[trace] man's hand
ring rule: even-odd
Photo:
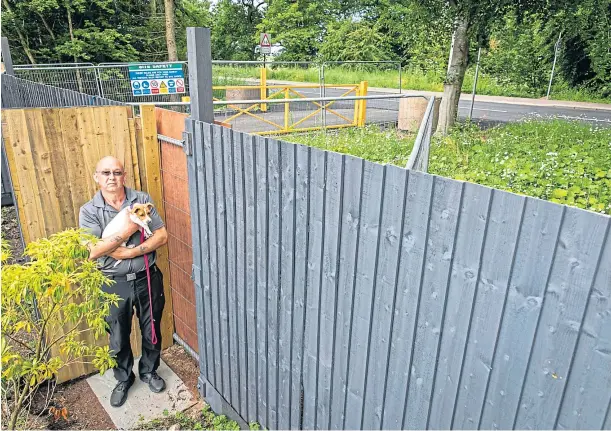
[[[167,231],[165,227],[161,227],[153,232],[153,235],[149,237],[146,241],[132,249],[134,254],[130,257],[137,257],[153,251],[166,244],[168,239]]]
[[[89,245],[90,253],[90,259],[96,259],[104,255],[108,255],[119,247],[130,238],[131,235],[138,231],[139,227],[137,224],[129,220],[128,224],[122,232],[117,235],[111,236],[113,237],[103,238],[94,245]]]
[[[113,251],[107,254],[109,256],[113,258],[113,259],[120,260],[130,259],[136,257],[135,250],[134,248],[131,248],[120,246]]]

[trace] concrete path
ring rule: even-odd
[[[162,393],[156,394],[150,391],[147,384],[140,381],[138,377],[129,391],[128,399],[124,405],[118,408],[111,407],[109,401],[111,392],[117,383],[111,370],[102,375],[98,374],[86,379],[91,388],[117,428],[124,430],[131,429],[140,423],[163,417],[165,409],[170,414],[185,410],[197,402],[190,391],[181,380],[162,360],[157,373],[166,381],[166,388]],[[135,360],[134,371],[138,375],[138,360]]]

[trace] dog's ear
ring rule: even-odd
[[[146,203],[146,208],[149,213],[153,208],[154,207],[152,203]]]

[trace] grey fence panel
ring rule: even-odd
[[[304,399],[303,428],[314,429],[317,411],[317,368],[319,311],[320,281],[322,274],[321,264],[322,260],[322,248],[324,244],[323,222],[325,218],[324,212],[326,163],[326,153],[312,151],[310,163],[310,212],[308,254],[306,277],[307,300],[305,305],[306,309],[306,318],[304,332],[304,367],[303,371],[304,377],[304,392],[310,395]]]
[[[247,332],[246,330],[248,349],[247,363],[248,380],[247,384],[248,392],[248,418],[258,418],[258,404],[259,400],[258,383],[258,373],[257,312],[257,277],[256,230],[257,226],[256,209],[257,196],[256,191],[256,164],[254,136],[244,135],[242,149],[244,165],[244,197],[246,209],[245,231],[246,241],[246,281],[245,288],[246,292],[247,322]]]
[[[527,199],[510,282],[502,321],[496,345],[496,350],[488,385],[480,426],[484,428],[512,429],[522,386],[516,383],[524,380],[528,363],[528,354],[519,354],[519,352],[530,352],[531,347],[542,305],[549,272],[551,267],[562,218],[562,207],[548,202],[532,199]]]
[[[611,241],[609,241],[609,225],[606,234],[606,244],[599,261],[600,268],[591,290],[578,342],[574,356],[570,375],[566,384],[562,405],[556,426],[565,429],[596,429],[601,427],[601,420],[611,401],[611,334],[608,330],[611,325],[611,266],[602,264],[604,262],[611,262]],[[600,376],[590,370],[601,370]]]
[[[280,192],[281,240],[280,255],[280,300],[279,307],[280,311],[278,324],[280,329],[278,336],[278,420],[277,425],[279,429],[291,429],[292,381],[292,342],[294,334],[293,318],[295,305],[294,299],[295,295],[294,291],[296,282],[294,277],[295,269],[295,254],[296,242],[294,237],[296,214],[296,174],[295,169],[296,157],[295,146],[280,145],[280,166],[281,183]]]
[[[245,192],[244,188],[245,180],[244,176],[245,172],[243,152],[244,142],[244,135],[240,133],[234,133],[232,141],[228,142],[232,153],[234,175],[233,176],[235,227],[235,250],[236,254],[235,263],[235,283],[234,287],[235,295],[237,337],[236,341],[238,353],[238,379],[238,391],[239,403],[237,410],[242,417],[248,417],[248,361],[247,308],[247,289],[241,287],[246,285],[246,276],[247,272],[246,263],[246,215]]]
[[[231,374],[230,385],[231,402],[235,407],[239,413],[241,402],[239,391],[241,384],[241,377],[239,371],[239,349],[237,327],[237,286],[236,282],[237,272],[237,254],[235,193],[234,182],[235,176],[233,156],[233,143],[235,138],[231,129],[223,129],[221,149],[222,153],[223,181],[224,187],[226,222],[226,265],[227,275],[224,289],[227,303],[227,319],[228,337],[227,344],[229,348],[229,362]]]
[[[462,363],[462,370],[458,385],[459,389],[452,428],[467,429],[477,429],[486,390],[486,386],[491,368],[498,330],[513,266],[513,262],[524,204],[524,197],[505,193],[498,193],[493,190],[491,196],[491,204],[481,252],[481,258],[477,280],[476,293],[470,318],[467,342]]]
[[[610,352],[611,221],[610,217],[488,188],[266,138],[245,135],[195,122],[194,157],[189,157],[190,179],[198,182],[191,193],[195,242],[202,249],[194,254],[194,276],[196,280],[201,381],[215,389],[246,421],[259,421],[264,427],[288,429],[521,428],[603,428],[609,425],[611,357]]]
[[[199,270],[193,272],[195,287],[196,301],[199,297],[203,304],[209,304],[211,278],[209,261],[210,245],[206,210],[208,205],[205,193],[206,182],[204,177],[203,157],[196,157],[197,164],[189,168],[189,182],[193,178],[195,182],[192,192],[197,196],[204,210],[201,211],[191,203],[190,212],[192,218],[196,218],[201,228],[193,231],[192,244],[200,244],[200,247],[194,247],[193,258],[194,263],[201,261],[203,265],[195,265]],[[200,366],[207,380],[214,381],[214,372],[210,369],[214,364],[211,355],[211,337],[198,338],[198,346],[200,361]],[[190,122],[187,129],[192,131],[195,142],[200,143],[197,147],[193,145],[193,151],[199,153],[203,152],[204,132],[204,125]],[[212,328],[210,309],[202,308],[203,318],[198,320],[198,331],[206,331]]]
[[[257,137],[255,144],[255,176],[256,192],[255,196],[256,214],[256,274],[257,278],[256,291],[256,309],[257,335],[256,339],[257,347],[257,358],[258,368],[257,372],[258,406],[258,413],[257,420],[261,423],[269,424],[268,397],[268,370],[267,366],[268,356],[268,345],[267,330],[268,314],[267,291],[269,252],[268,244],[269,238],[268,229],[269,225],[268,210],[268,166],[267,162],[268,158],[267,138]]]
[[[375,295],[372,302],[370,340],[366,350],[368,367],[364,397],[363,428],[370,429],[379,429],[381,424],[384,401],[385,383],[387,379],[388,361],[388,351],[391,320],[394,314],[388,311],[394,309],[399,251],[405,199],[407,170],[392,166],[386,166],[384,193],[381,209],[380,226],[385,226],[380,231],[377,244],[378,254],[375,271]]]
[[[405,426],[410,429],[421,429],[426,427],[435,369],[427,364],[436,363],[446,300],[447,282],[449,278],[458,220],[460,212],[463,186],[458,182],[447,182],[440,178],[435,178],[433,182],[433,196],[425,252],[426,263],[422,271],[420,290],[421,298],[417,318],[417,329],[413,345],[411,376],[407,398]]]
[[[342,199],[342,217],[341,248],[339,254],[341,266],[337,275],[338,281],[335,346],[334,344],[332,377],[330,390],[332,399],[330,403],[330,429],[342,429],[345,418],[343,413],[347,394],[347,379],[354,299],[354,279],[356,272],[356,261],[360,223],[361,195],[363,172],[363,160],[349,156],[345,156],[344,169],[344,183]]]
[[[278,387],[279,369],[278,365],[279,349],[278,341],[280,305],[279,299],[280,285],[280,253],[282,241],[281,232],[281,209],[280,158],[280,146],[278,141],[270,139],[267,146],[268,150],[267,160],[268,168],[268,274],[267,281],[268,285],[267,292],[267,345],[268,365],[267,383],[269,420],[270,427],[278,428],[278,400],[279,394]]]
[[[325,199],[323,203],[324,208],[323,241],[321,268],[320,291],[318,309],[318,333],[317,390],[316,395],[318,400],[315,421],[316,427],[320,429],[329,428],[330,416],[332,369],[333,367],[333,356],[337,322],[336,318],[337,308],[338,272],[340,268],[339,253],[341,242],[342,225],[341,221],[342,213],[342,198],[344,183],[343,175],[345,159],[342,155],[335,153],[328,153],[326,163]]]
[[[381,425],[385,429],[405,429],[407,392],[412,374],[413,346],[416,330],[416,319],[420,302],[420,287],[425,263],[424,259],[432,204],[433,178],[411,170],[408,176],[407,192],[403,227],[404,233],[400,250],[398,274],[397,298],[394,312],[395,316],[390,334],[390,349],[388,378],[386,383],[385,404]]]
[[[359,429],[363,427],[363,413],[366,377],[369,365],[367,360],[366,349],[370,342],[372,322],[372,309],[376,286],[375,282],[379,240],[381,233],[380,219],[381,215],[381,204],[384,198],[385,184],[384,180],[386,168],[381,165],[366,163],[363,171],[362,208],[360,220],[362,224],[359,234],[359,253],[357,257],[355,280],[355,300],[353,310],[354,315],[349,354],[351,358],[348,373],[348,389],[346,410],[352,413],[345,416],[345,422],[344,427],[351,429]]]
[[[466,347],[470,318],[474,301],[482,247],[488,219],[491,200],[491,190],[483,187],[465,187],[459,222],[448,288],[444,325],[442,330],[434,389],[427,427],[434,429],[451,429],[451,417],[447,412],[454,410],[463,360],[463,353]]]
[[[530,427],[542,429],[550,429],[554,427],[564,387],[566,384],[578,337],[583,329],[582,324],[588,298],[599,267],[598,263],[601,255],[609,222],[609,218],[593,213],[572,208],[566,208],[564,217],[556,249],[554,261],[549,279],[532,351],[529,360],[529,365],[514,426],[520,428]]]
[[[202,159],[203,158],[202,168],[204,175],[204,182],[199,184],[205,186],[205,196],[207,204],[205,207],[207,212],[209,247],[210,251],[209,260],[210,286],[209,311],[211,331],[207,333],[212,340],[212,348],[214,360],[209,366],[213,371],[213,379],[210,380],[219,393],[222,393],[223,384],[222,375],[221,348],[222,342],[220,334],[220,325],[216,323],[220,321],[219,306],[219,292],[222,286],[221,275],[218,270],[218,242],[217,237],[216,198],[214,180],[215,175],[212,148],[213,126],[207,125],[203,125],[203,144],[199,144],[203,149]],[[200,143],[194,142],[194,147]]]

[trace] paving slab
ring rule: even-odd
[[[128,398],[125,404],[118,408],[110,406],[110,393],[117,383],[114,377],[111,369],[103,375],[97,374],[88,378],[87,381],[100,402],[117,428],[125,430],[132,429],[139,424],[157,418],[162,418],[165,410],[172,414],[187,409],[197,402],[190,391],[182,381],[162,360],[157,372],[166,381],[166,389],[162,392],[157,394],[150,391],[148,385],[144,383],[137,377],[134,385],[130,388]],[[134,365],[134,373],[138,376],[138,359]]]

